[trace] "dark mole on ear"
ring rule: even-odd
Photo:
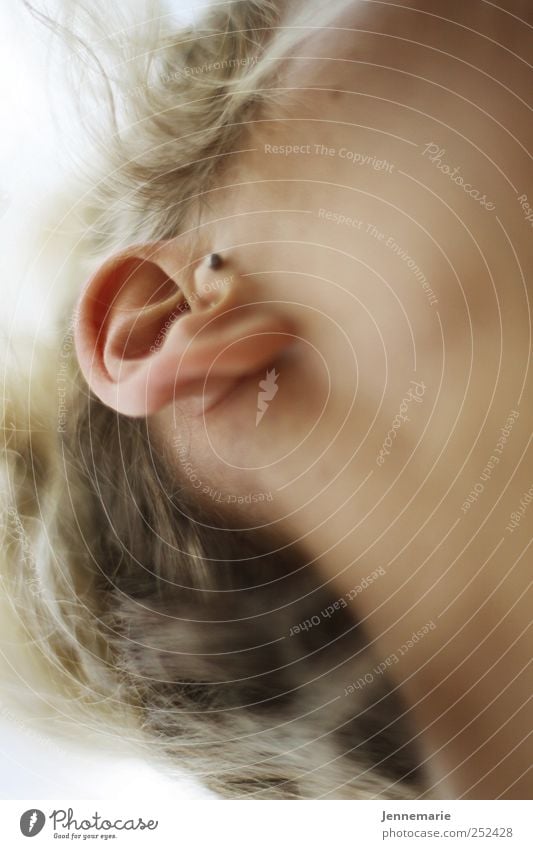
[[[220,268],[223,263],[222,257],[217,253],[213,253],[209,256],[208,263],[208,267],[212,269],[216,269]]]

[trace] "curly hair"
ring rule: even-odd
[[[226,797],[279,798],[414,798],[424,791],[424,776],[404,707],[381,675],[348,700],[342,689],[375,665],[362,628],[343,610],[291,635],[291,625],[307,621],[331,602],[330,592],[297,553],[260,535],[217,528],[216,510],[210,515],[174,480],[151,433],[149,421],[127,418],[104,406],[83,383],[72,355],[72,307],[70,302],[59,320],[64,323],[55,358],[47,350],[32,359],[31,375],[10,366],[12,384],[32,389],[14,392],[4,403],[5,535],[4,577],[25,626],[57,686],[57,710],[123,733],[123,727],[138,728],[137,743],[190,770],[213,790]],[[112,91],[107,130],[93,131],[99,175],[91,187],[85,244],[92,261],[133,243],[173,237],[199,225],[222,168],[242,146],[249,124],[282,109],[277,88],[284,60],[305,36],[309,13],[318,26],[332,13],[313,4],[288,4],[282,0],[235,0],[212,7],[196,25],[175,32],[169,22],[145,27],[138,37],[143,48],[122,79],[107,80]],[[62,388],[60,408],[53,393],[60,377]]]

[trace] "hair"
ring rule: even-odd
[[[176,480],[151,436],[149,422],[120,415],[103,405],[81,380],[72,351],[73,303],[62,309],[55,357],[45,348],[25,371],[21,359],[5,353],[12,389],[3,406],[4,538],[3,578],[26,630],[55,685],[55,710],[120,737],[127,726],[138,745],[190,771],[211,788],[225,797],[282,798],[413,798],[424,791],[424,776],[405,709],[383,675],[370,673],[375,664],[363,630],[343,608],[313,624],[335,595],[292,550],[259,534],[225,530],[182,488],[176,493]],[[176,33],[160,26],[142,36],[144,58],[131,65],[127,85],[113,93],[107,132],[98,148],[101,173],[92,192],[85,247],[94,260],[134,243],[174,237],[201,222],[203,208],[231,151],[237,150],[248,123],[276,111],[280,57],[290,55],[306,31],[297,25],[288,27],[285,0],[234,0],[209,9],[201,21]],[[344,687],[366,675],[372,681],[345,698]],[[57,382],[61,381],[61,402],[58,414]]]

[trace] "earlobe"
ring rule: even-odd
[[[106,404],[120,413],[131,416],[153,415],[168,404],[204,394],[208,378],[210,385],[209,398],[211,402],[230,388],[235,381],[267,365],[294,341],[291,324],[282,311],[263,303],[247,303],[245,296],[246,288],[237,274],[225,274],[222,286],[211,280],[216,299],[195,299],[193,272],[180,270],[180,257],[174,242],[133,248],[107,262],[88,284],[79,300],[76,333],[76,347],[81,370],[93,392]],[[218,267],[209,271],[214,277],[218,272]]]

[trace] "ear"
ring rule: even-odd
[[[203,412],[233,387],[238,380],[266,366],[294,341],[292,326],[281,310],[266,303],[246,301],[247,281],[232,271],[208,268],[205,259],[188,265],[185,253],[172,241],[134,247],[110,259],[87,284],[78,302],[75,343],[81,370],[92,391],[106,404],[120,413],[131,416],[150,416],[172,402],[200,398]]]

